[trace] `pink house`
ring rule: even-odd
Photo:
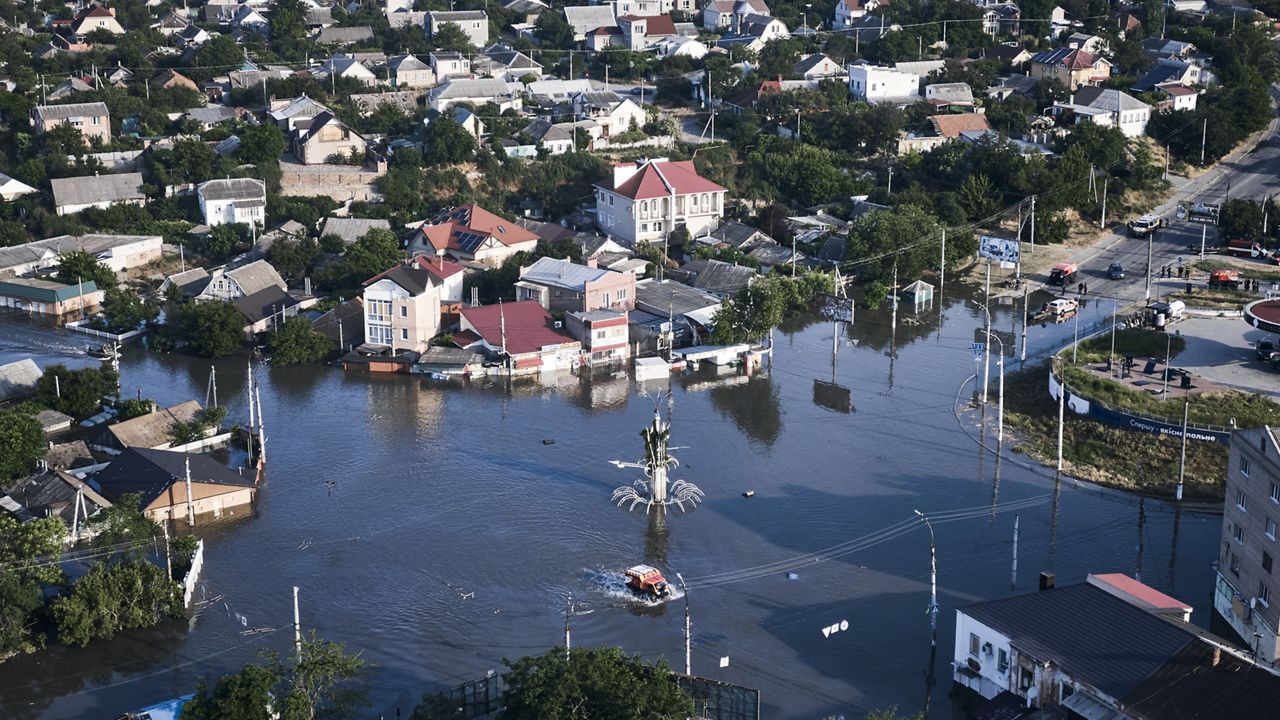
[[[555,311],[590,311],[600,309],[623,311],[635,309],[635,274],[630,272],[619,272],[577,264],[556,258],[544,257],[528,267],[521,268],[519,281],[515,284],[518,300],[535,300],[545,309]]]

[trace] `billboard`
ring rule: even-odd
[[[825,319],[840,322],[853,322],[853,299],[827,294],[817,294],[814,301],[816,313]]]
[[[1218,222],[1221,204],[1197,202],[1180,202],[1177,209],[1177,219],[1182,220],[1187,220],[1191,222],[1216,225]]]
[[[1002,263],[1011,263],[1015,264],[1020,262],[1020,244],[1018,240],[1014,239],[983,235],[980,239],[978,254],[982,257]]]

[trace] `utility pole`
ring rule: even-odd
[[[260,386],[254,386],[254,401],[257,406],[258,436],[259,446],[260,462],[265,463],[266,457],[265,447],[266,443],[265,438],[265,431],[263,413],[260,398]]]
[[[931,638],[931,645],[936,648],[937,642],[937,617],[938,613],[937,588],[936,543],[933,529],[927,517],[918,510],[913,510],[921,519],[929,531],[930,537],[930,563],[931,567],[930,578],[931,595],[928,610],[930,616]]]
[[[1030,227],[1029,231],[1030,235],[1030,248],[1032,252],[1034,252],[1035,234],[1035,205],[1036,197],[1034,194],[1031,198],[1031,208]]]
[[[1012,558],[1011,581],[1011,590],[1016,587],[1019,531],[1019,515],[1015,514],[1015,519],[1013,533]]]
[[[173,581],[172,565],[171,560],[170,539],[168,529],[168,522],[167,519],[160,522],[162,529],[165,545],[166,577]]]
[[[189,457],[185,461],[185,467],[186,505],[186,513],[189,527],[194,527],[194,510],[192,494],[190,466]]]
[[[1106,225],[1107,186],[1108,178],[1104,176],[1102,195],[1102,202],[1100,224],[1100,228],[1105,229]]]
[[[941,255],[940,262],[939,287],[939,305],[942,301],[942,297],[945,286],[946,249],[946,228],[944,227],[941,232],[941,238],[940,251]]]
[[[685,605],[684,631],[685,669],[685,676],[692,676],[691,663],[691,621],[689,601],[689,591],[681,573],[677,573],[677,577],[684,595]]]
[[[1207,235],[1207,224],[1202,224],[1202,238],[1200,252],[1200,258],[1203,259],[1205,255],[1205,251]]]
[[[985,334],[983,352],[983,384],[981,400],[984,406],[988,401],[991,331],[991,319],[989,307],[990,291],[990,273],[991,263],[989,259],[986,268],[985,293],[983,306],[986,317]]]
[[[801,114],[801,110],[797,108],[796,113],[796,135],[795,135],[797,142],[801,142],[801,130],[800,126]]]
[[[888,171],[887,195],[891,195],[892,189],[893,166],[889,166]]]
[[[1073,335],[1072,358],[1072,363],[1076,365],[1077,359],[1078,335],[1079,312],[1076,312],[1073,317]]]
[[[1161,399],[1167,398],[1168,385],[1169,379],[1169,365],[1171,358],[1171,335],[1166,332],[1166,360],[1163,372],[1163,385]]]
[[[1207,136],[1207,117],[1203,120],[1202,133],[1202,139],[1200,157],[1200,162],[1203,166],[1205,159],[1205,148]]]
[[[1145,288],[1145,296],[1147,301],[1150,301],[1151,297],[1152,266],[1153,242],[1156,231],[1152,230],[1148,235],[1148,249],[1147,266]]]
[[[1058,417],[1057,440],[1057,472],[1061,473],[1063,469],[1063,447],[1064,423],[1065,397],[1067,393],[1067,388],[1065,384],[1065,368],[1059,379]]]
[[[1027,355],[1028,327],[1029,311],[1029,288],[1024,287],[1024,309],[1022,326],[1020,362],[1025,363]]]
[[[1109,361],[1112,366],[1111,371],[1113,376],[1117,374],[1114,367],[1115,363],[1115,344],[1117,324],[1118,301],[1113,298],[1113,312],[1112,316],[1113,322],[1111,332],[1111,342],[1109,354]]]
[[[570,593],[566,600],[565,619],[565,658],[567,662],[570,658],[571,648],[571,641],[570,618],[572,614],[572,596]]]
[[[1178,483],[1176,489],[1176,500],[1181,501],[1183,497],[1183,493],[1185,474],[1185,469],[1189,412],[1189,394],[1184,400],[1184,415],[1183,419]]]
[[[1003,439],[1004,415],[1004,398],[1005,354],[1001,340],[1000,351],[1000,355],[998,359],[999,378],[998,383],[998,433],[997,438],[998,446],[1002,445]]]
[[[301,645],[302,641],[300,627],[299,599],[299,586],[293,586],[293,616],[295,655],[299,659],[301,655]]]

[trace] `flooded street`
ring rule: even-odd
[[[0,716],[8,718],[102,718],[192,690],[196,681],[236,670],[262,649],[290,651],[293,585],[299,586],[303,630],[346,643],[376,665],[369,677],[371,717],[408,715],[421,694],[502,671],[501,658],[537,654],[563,642],[566,597],[585,611],[571,619],[574,645],[612,645],[683,666],[683,600],[653,608],[618,592],[620,570],[645,560],[689,581],[695,674],[760,689],[765,718],[861,717],[865,709],[887,706],[948,717],[955,607],[1035,588],[1039,571],[1056,571],[1059,584],[1082,582],[1086,572],[1126,572],[1197,607],[1194,622],[1207,627],[1220,516],[1185,513],[1148,501],[1142,528],[1136,498],[1077,488],[1013,454],[998,462],[971,438],[982,434],[976,415],[953,412],[972,392],[974,332],[982,326],[982,309],[950,299],[944,314],[902,312],[895,332],[888,311],[860,311],[832,369],[832,324],[794,322],[778,332],[773,360],[755,378],[700,373],[675,379],[671,446],[682,465],[671,474],[699,485],[707,499],[697,510],[658,517],[616,508],[609,494],[637,477],[609,460],[635,461],[655,406],[626,374],[561,379],[553,388],[526,381],[440,386],[413,376],[370,377],[328,368],[264,368],[262,394],[267,431],[267,477],[254,514],[196,528],[207,541],[203,597],[216,598],[188,625],[178,623],[77,649],[56,648],[8,661],[0,673]],[[130,348],[122,360],[122,390],[169,404],[205,396],[210,362]],[[38,364],[92,364],[82,351],[89,339],[0,316],[0,363],[34,355]],[[246,421],[243,356],[216,361],[219,398],[233,421]],[[937,656],[930,668],[929,537],[913,510],[932,516],[938,545],[939,620]],[[1070,340],[1073,324],[1030,328],[1032,355]],[[995,329],[1016,335],[1013,306],[992,303]],[[1083,308],[1079,328],[1107,320],[1111,303]],[[1017,587],[1010,588],[1014,517],[1020,518]],[[844,620],[849,630],[825,637],[821,629]]]

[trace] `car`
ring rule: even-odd
[[[1271,360],[1278,350],[1274,341],[1270,340],[1259,340],[1255,346],[1255,351],[1257,359],[1261,361]]]
[[[1123,267],[1120,263],[1111,263],[1108,269],[1108,277],[1113,280],[1120,280],[1126,277],[1125,271]]]
[[[630,89],[630,94],[635,95],[642,95],[647,88],[643,86],[638,86]]]

